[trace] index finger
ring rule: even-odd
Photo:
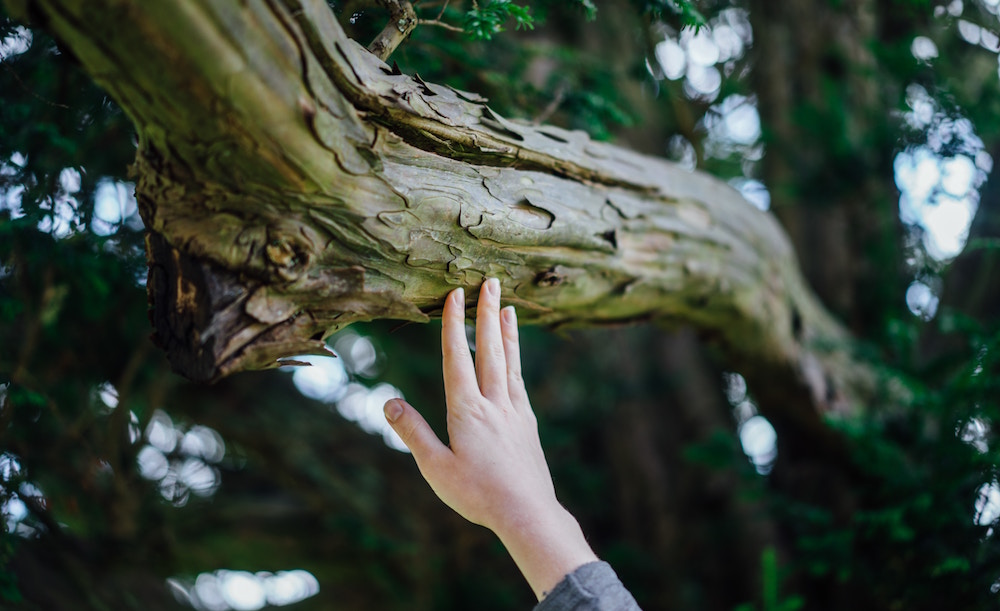
[[[459,288],[452,291],[446,299],[442,319],[442,342],[443,374],[447,404],[451,407],[455,400],[471,399],[480,396],[475,370],[465,331],[465,307],[464,290]]]

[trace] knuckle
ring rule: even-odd
[[[461,336],[459,337],[451,337],[446,340],[443,345],[444,350],[452,353],[459,354],[468,350],[468,345],[465,336]]]
[[[468,415],[475,416],[480,414],[484,411],[480,400],[474,397],[465,395],[455,397],[448,406],[450,411],[460,415]]]
[[[403,420],[402,426],[398,427],[397,431],[400,437],[403,441],[408,443],[414,436],[416,428],[416,424],[411,421]]]

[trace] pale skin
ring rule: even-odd
[[[492,530],[503,543],[539,600],[573,570],[598,559],[586,541],[577,521],[558,501],[540,443],[536,420],[522,379],[517,324],[513,307],[500,308],[500,285],[496,279],[488,279],[480,292],[476,322],[476,354],[474,363],[465,335],[465,298],[462,288],[449,293],[444,307],[442,333],[443,368],[450,447],[443,444],[415,408],[401,400],[391,400],[384,406],[386,418],[412,453],[420,471],[438,497],[467,520]]]

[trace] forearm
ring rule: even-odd
[[[588,544],[576,519],[561,506],[555,505],[535,510],[527,510],[507,516],[503,524],[494,529],[539,600],[550,591],[565,577],[581,566],[599,560]]]

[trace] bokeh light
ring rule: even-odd
[[[342,358],[346,370],[353,374],[369,378],[374,378],[380,373],[382,356],[372,340],[368,337],[360,335],[349,330],[338,335],[333,344],[334,352]]]
[[[410,451],[384,418],[383,409],[385,402],[393,398],[403,398],[401,390],[384,382],[370,386],[362,380],[376,378],[381,371],[384,356],[372,339],[349,329],[337,334],[331,341],[336,357],[308,355],[294,358],[310,365],[283,368],[291,371],[293,384],[305,396],[328,404],[346,419],[355,423],[368,433],[380,435],[389,448],[404,452]]]
[[[0,40],[0,61],[4,61],[25,52],[30,48],[33,38],[31,32],[26,28],[22,26],[16,26],[12,33]]]
[[[293,359],[299,361],[309,363],[309,366],[303,366],[295,367],[292,372],[293,383],[299,392],[307,397],[318,401],[329,402],[335,402],[343,396],[349,378],[344,366],[344,362],[341,358],[312,355],[307,355]]]
[[[198,574],[193,580],[175,577],[167,580],[168,587],[178,601],[201,611],[252,611],[269,606],[284,606],[296,603],[316,595],[320,590],[318,581],[310,572],[300,569],[273,572],[261,571],[254,573],[248,571],[221,569],[216,571]]]
[[[1000,516],[1000,485],[995,481],[983,485],[979,488],[974,506],[975,512],[975,522],[980,525],[992,525]]]
[[[723,373],[723,388],[727,399],[733,410],[733,416],[736,422],[739,439],[744,452],[757,471],[762,475],[770,473],[778,456],[777,445],[777,433],[772,424],[763,416],[758,413],[757,408],[750,396],[746,380],[740,374],[733,372]]]
[[[27,475],[24,470],[18,457],[10,453],[0,453],[0,512],[5,524],[6,532],[15,534],[22,537],[31,537],[37,534],[37,529],[28,523],[30,512],[26,500],[40,507],[47,507],[47,501],[41,489],[26,479]]]
[[[958,429],[957,434],[961,440],[975,448],[979,453],[983,454],[988,451],[989,445],[987,440],[990,429],[989,424],[981,418],[973,417],[967,421]]]
[[[911,43],[911,53],[914,58],[923,61],[929,61],[938,57],[938,52],[937,45],[929,38],[925,36],[916,36]]]
[[[139,215],[137,202],[134,195],[135,187],[133,183],[107,180],[101,180],[97,185],[94,196],[94,211],[91,227],[92,231],[98,235],[105,236],[113,234],[123,225],[135,231],[141,230],[143,225]]]
[[[38,229],[59,238],[65,238],[78,231],[78,200],[72,195],[80,190],[82,176],[76,168],[65,168],[60,172],[59,181],[60,191],[57,195],[47,198],[39,204],[40,209],[46,211],[47,215],[38,223]]]
[[[771,198],[770,193],[764,184],[760,181],[755,179],[741,178],[736,178],[729,181],[730,185],[737,189],[746,200],[755,207],[762,211],[766,211],[770,209]]]
[[[754,415],[745,421],[739,429],[739,436],[744,452],[750,459],[759,473],[765,474],[770,472],[777,457],[777,433],[769,421],[761,415]]]
[[[664,38],[655,47],[649,70],[654,77],[682,82],[682,89],[686,98],[707,102],[715,102],[698,122],[696,129],[706,134],[701,143],[704,159],[739,160],[743,175],[730,179],[730,183],[753,205],[762,210],[770,209],[770,195],[764,183],[757,179],[757,164],[763,157],[761,121],[754,97],[732,93],[716,103],[726,78],[741,78],[742,72],[736,73],[737,61],[744,57],[753,40],[748,14],[744,9],[730,8],[722,11],[705,26],[697,30],[686,28],[677,33],[668,29]],[[673,134],[667,141],[666,151],[668,158],[686,169],[695,169],[699,162],[698,153],[690,140],[682,134]]]
[[[913,281],[907,289],[905,296],[906,303],[908,308],[914,315],[923,320],[927,321],[932,319],[935,315],[937,310],[939,299],[930,286],[920,281]]]
[[[923,247],[931,258],[937,261],[948,261],[961,252],[967,242],[969,229],[979,203],[978,189],[984,182],[993,164],[970,120],[945,113],[924,88],[914,84],[906,89],[906,98],[909,111],[902,116],[910,129],[924,135],[924,143],[907,147],[896,155],[894,162],[894,178],[900,193],[899,214],[904,224],[918,228],[922,235]]]
[[[221,484],[221,473],[215,465],[225,457],[225,442],[218,432],[208,426],[194,425],[187,428],[177,424],[163,410],[155,410],[148,423],[143,437],[145,442],[138,452],[136,459],[140,475],[148,480],[157,482],[162,497],[177,506],[184,506],[189,500],[191,494],[201,497],[211,497]]]
[[[723,10],[704,27],[698,29],[686,28],[677,33],[670,33],[656,45],[653,55],[663,76],[671,81],[683,80],[683,89],[686,96],[695,100],[713,101],[719,96],[724,75],[729,75],[734,67],[733,61],[741,59],[752,42],[752,32],[747,11],[738,7]]]
[[[357,383],[351,383],[343,399],[337,403],[337,410],[342,416],[359,424],[361,428],[370,433],[381,435],[386,445],[399,451],[405,452],[409,451],[396,433],[389,425],[384,416],[383,409],[385,402],[394,398],[403,398],[401,391],[397,388],[387,383],[381,383],[371,388]]]

